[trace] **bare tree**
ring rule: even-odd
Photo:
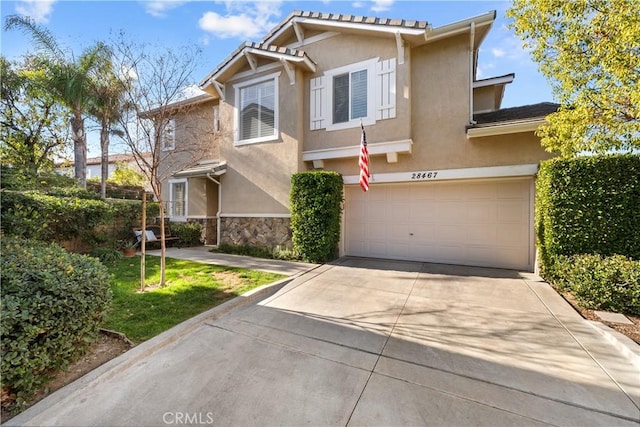
[[[162,190],[162,182],[171,174],[171,157],[182,156],[181,164],[195,163],[199,158],[205,158],[212,154],[205,152],[215,144],[202,143],[213,134],[211,125],[202,126],[203,121],[197,119],[197,103],[185,98],[186,89],[192,86],[192,74],[196,67],[200,51],[193,47],[184,47],[177,50],[165,48],[155,49],[147,45],[136,45],[122,35],[113,45],[114,53],[119,69],[119,78],[123,81],[124,93],[123,99],[124,105],[119,119],[121,128],[124,132],[123,139],[133,155],[141,171],[145,174],[160,209],[161,249],[161,273],[160,286],[165,286],[166,254],[164,224],[165,226],[166,206]],[[179,140],[174,140],[175,147],[169,147],[172,138],[176,139],[176,133],[180,135]],[[145,256],[143,232],[143,261]],[[177,115],[183,119],[176,121]]]

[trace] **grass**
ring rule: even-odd
[[[278,274],[235,268],[230,268],[171,258],[166,258],[166,287],[156,287],[160,277],[160,257],[148,256],[146,260],[146,281],[147,289],[140,293],[140,256],[132,258],[125,258],[107,265],[112,275],[111,286],[113,293],[112,305],[106,322],[103,327],[123,333],[130,339],[136,343],[147,340],[183,321],[259,286],[270,283],[285,277]]]

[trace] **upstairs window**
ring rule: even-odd
[[[162,126],[161,133],[161,147],[162,151],[167,151],[175,149],[175,119],[171,118]]]
[[[310,130],[325,129],[330,131],[360,126],[360,119],[364,125],[372,125],[378,120],[396,118],[396,58],[379,61],[377,57],[369,60],[326,71],[323,75],[310,80]]]
[[[278,77],[280,72],[261,78],[235,85],[237,106],[236,113],[236,144],[258,143],[278,139]]]
[[[344,123],[353,120],[367,117],[368,110],[367,106],[368,90],[367,79],[368,81],[368,73],[366,69],[349,73],[341,74],[333,77],[333,123]]]

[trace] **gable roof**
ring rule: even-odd
[[[301,24],[321,29],[333,28],[352,29],[357,29],[361,31],[367,31],[392,33],[399,32],[408,35],[422,36],[424,32],[429,26],[428,22],[424,21],[370,17],[360,15],[340,14],[305,11],[294,11],[263,38],[263,42],[268,43],[277,43],[278,39],[289,29],[293,27],[297,24]]]
[[[263,42],[259,43],[255,42],[245,42],[237,48],[226,58],[206,77],[200,83],[200,89],[208,86],[211,81],[226,77],[224,76],[230,72],[233,72],[239,61],[246,60],[253,69],[251,57],[253,55],[276,61],[287,61],[291,63],[300,64],[310,71],[315,72],[315,64],[304,51],[268,44]]]
[[[496,16],[495,11],[449,24],[434,28],[426,21],[369,17],[358,15],[336,14],[306,11],[295,11],[273,28],[259,43],[251,42],[242,44],[224,60],[208,75],[200,83],[200,88],[223,99],[224,95],[224,81],[248,63],[254,72],[257,70],[255,56],[282,63],[293,85],[293,66],[303,66],[307,71],[315,72],[316,64],[301,48],[305,45],[305,31],[332,33],[343,32],[376,36],[395,37],[399,51],[404,50],[404,43],[418,46],[445,38],[470,32],[474,35],[469,39],[473,45],[474,57],[477,57],[478,47],[488,32]],[[298,42],[290,43],[292,39]]]

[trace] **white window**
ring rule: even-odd
[[[395,118],[396,88],[395,58],[381,61],[376,58],[327,71],[321,76],[310,80],[310,130],[320,129],[335,130],[360,126],[360,119],[364,125],[372,125],[378,120]]]
[[[215,132],[219,132],[220,130],[220,113],[219,106],[214,106],[213,109],[213,131]]]
[[[269,141],[277,139],[279,134],[278,109],[278,78],[281,73],[275,73],[260,78],[234,85],[236,97],[236,139],[236,145]]]
[[[188,199],[187,195],[188,187],[188,183],[186,179],[181,179],[177,180],[169,180],[170,191],[169,214],[172,220],[186,220],[187,214]]]
[[[161,147],[162,151],[166,151],[175,149],[175,119],[171,118],[162,126],[161,131]]]

